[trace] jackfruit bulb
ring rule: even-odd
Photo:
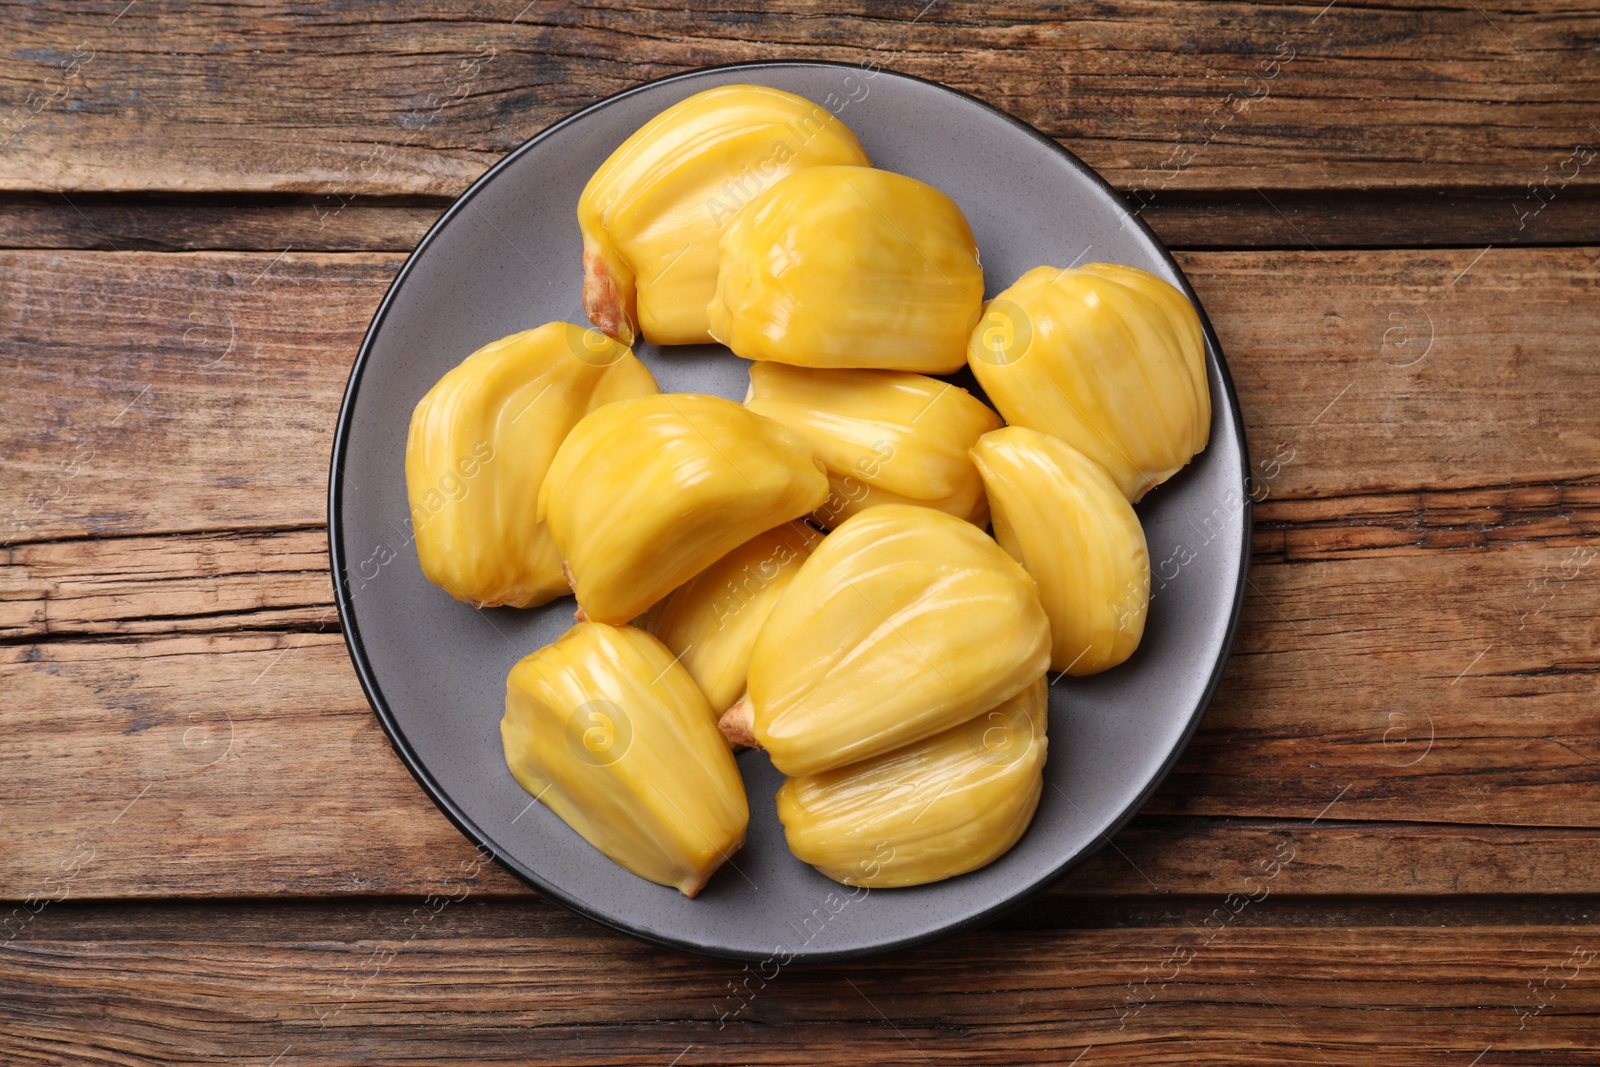
[[[597,332],[563,323],[551,323],[487,344],[444,375],[416,405],[411,419],[405,457],[406,482],[417,553],[425,576],[456,598],[481,607],[498,606],[531,607],[568,592],[559,553],[536,513],[539,493],[553,456],[569,431],[589,412],[610,402],[658,393],[652,374],[625,347]]]
[[[979,317],[984,280],[973,233],[956,202],[935,188],[906,176],[859,166],[821,166],[799,171],[780,181],[745,205],[722,236],[716,292],[708,310],[711,335],[743,358],[815,367],[894,369],[934,374],[955,371],[965,362],[966,338]]]
[[[1021,691],[1047,668],[1050,650],[1049,624],[1032,578],[981,529],[943,512],[920,506],[885,503],[865,510],[840,524],[804,562],[760,631],[749,663],[747,696],[724,714],[721,726],[731,741],[763,746],[778,769],[789,776],[812,774],[877,756],[967,721]]]
[[[584,245],[583,303],[590,320],[610,335],[630,344],[640,332],[653,344],[709,343],[706,309],[717,285],[719,236],[744,204],[784,177],[804,168],[827,164],[871,165],[853,133],[828,110],[796,94],[762,86],[730,85],[700,92],[663,111],[620,145],[590,179],[580,197],[577,212]]]
[[[809,513],[826,499],[827,476],[809,446],[795,432],[736,403],[712,396],[668,393],[615,403],[594,411],[575,426],[557,452],[540,492],[539,512],[567,568],[583,619],[616,624],[628,622],[729,552],[764,531]]]
[[[1146,540],[1137,515],[1105,469],[1059,438],[1022,427],[1009,427],[983,435],[972,453],[988,490],[996,540],[1035,577],[1051,626],[1053,643],[1051,669],[1078,676],[1096,673],[1122,663],[1135,651],[1142,637],[1149,598],[1150,572]]]
[[[861,510],[879,503],[912,503],[935,508],[983,527],[989,520],[982,482],[968,452],[982,435],[1003,425],[997,414],[960,387],[922,375],[899,371],[814,369],[759,362],[750,367],[751,388],[745,406],[795,429],[812,447],[829,472],[830,496],[812,519],[830,529]]]
[[[719,714],[735,702],[744,691],[748,666],[755,640],[772,609],[822,535],[801,520],[794,520],[759,535],[734,549],[668,595],[647,614],[648,627],[680,660]]]
[[[748,820],[747,800],[737,767],[702,693],[671,653],[652,636],[634,628],[580,622],[557,641],[520,660],[510,671],[501,733],[506,763],[520,785],[605,855],[635,875],[695,897],[713,873],[744,841]]]
[[[1202,330],[1196,309],[1183,293],[1160,278],[1129,266],[1098,263],[1070,269],[1035,267],[989,303],[969,340],[969,366],[1006,422],[1056,435],[1107,469],[1128,500],[1136,502],[1151,488],[1170,478],[1206,446],[1210,432],[1211,408]]]
[[[1040,800],[1047,747],[1048,684],[1042,675],[1016,695],[963,724],[870,760],[786,781],[777,794],[777,808],[791,853],[828,877],[847,885],[888,888],[932,883],[985,866],[1007,852],[1028,828]]]

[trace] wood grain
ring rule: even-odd
[[[1600,77],[1588,51],[1600,33],[1600,16],[1582,1],[1480,5],[1188,3],[1124,0],[1045,7],[1019,2],[856,3],[706,4],[695,10],[614,3],[583,5],[390,3],[321,8],[166,2],[97,0],[58,11],[11,0],[2,9],[11,48],[0,71],[15,138],[0,155],[0,186],[21,190],[295,191],[322,194],[330,207],[367,193],[454,195],[505,151],[572,111],[644,80],[709,64],[778,58],[870,63],[947,83],[1029,121],[1078,152],[1118,185],[1154,195],[1181,189],[1511,187],[1546,181],[1594,186],[1594,166],[1562,165],[1580,143],[1594,144]]]
[[[389,253],[306,254],[0,252],[0,447],[14,473],[0,494],[0,541],[311,525],[325,521],[325,472],[337,408],[360,337],[402,258]],[[1600,329],[1598,251],[1586,247],[1494,250],[1195,252],[1180,256],[1217,329],[1241,394],[1250,440],[1268,499],[1351,498],[1354,504],[1378,495],[1547,486],[1557,515],[1600,480],[1600,380],[1592,372],[1591,336]]]
[[[5,539],[323,524],[326,472],[333,423],[359,339],[402,258],[392,254],[317,255],[277,254],[17,253],[0,254],[0,376],[3,449],[11,464],[0,515]]]
[[[1592,549],[1537,549],[1520,551],[1257,568],[1251,577],[1244,618],[1227,673],[1202,731],[1151,807],[1155,810],[1225,814],[1237,798],[1282,814],[1314,815],[1337,794],[1344,817],[1426,820],[1443,817],[1468,822],[1593,825],[1600,758],[1600,720],[1593,715],[1594,651],[1600,644]],[[1590,559],[1587,583],[1578,560]]]
[[[1582,0],[1282,2],[870,0],[688,5],[378,2],[356,5],[0,0],[0,571],[0,1062],[247,1065],[851,1063],[1574,1065],[1600,1063],[1597,653],[1600,648],[1600,440],[1592,340],[1600,330],[1600,11]],[[355,347],[404,254],[466,183],[524,138],[607,94],[702,64],[778,57],[874,64],[951,84],[1034,123],[1100,169],[1179,255],[1222,338],[1247,414],[1258,488],[1251,582],[1235,656],[1197,739],[1146,811],[1062,883],[984,930],[873,962],[767,971],[652,949],[567,912],[477,857],[402,768],[355,683],[329,596],[323,502],[331,429]],[[1156,564],[1206,550],[1201,530],[1190,544],[1152,545]],[[1293,855],[1257,900],[1263,860]]]
[[[1184,259],[1227,345],[1251,422],[1262,492],[1251,590],[1235,655],[1207,722],[1150,813],[1259,820],[1328,817],[1390,826],[1365,832],[1313,891],[1448,892],[1593,891],[1591,878],[1571,857],[1587,838],[1500,838],[1539,826],[1595,828],[1600,731],[1590,696],[1600,634],[1592,565],[1597,516],[1595,390],[1581,334],[1595,313],[1591,249],[1500,252],[1194,253]],[[322,475],[334,409],[362,322],[399,260],[385,255],[5,253],[9,350],[0,405],[8,456],[48,501],[31,528],[6,554],[0,618],[12,726],[2,742],[10,896],[29,894],[81,840],[112,826],[141,860],[100,866],[77,887],[88,894],[405,891],[462,844],[395,763],[350,676],[322,568]],[[1098,858],[1086,886],[1215,887],[1220,877],[1153,843],[1148,854]],[[1434,347],[1409,367],[1421,335],[1395,335],[1383,301],[1392,297],[1433,324]],[[1207,841],[1261,841],[1268,828],[1183,823]],[[1152,545],[1158,568],[1204,545]],[[261,783],[272,782],[288,803],[261,809]],[[240,746],[214,765],[224,726]],[[1477,827],[1465,838],[1436,824]]]
[[[1324,497],[1410,487],[1437,489],[1592,481],[1600,470],[1600,428],[1568,383],[1587,374],[1586,342],[1572,328],[1575,309],[1597,303],[1596,249],[1525,251],[1493,250],[1399,253],[1190,253],[1181,262],[1207,308],[1229,360],[1257,459],[1281,453],[1294,456],[1273,493],[1281,497]],[[1510,319],[1548,322],[1537,341],[1528,332],[1501,328]],[[1289,292],[1297,295],[1293,309],[1276,302]]]
[[[1086,890],[1185,891],[1235,880],[1214,856],[1256,852],[1274,833],[1307,831],[1326,848],[1303,892],[1589,892],[1598,889],[1585,861],[1593,835],[1538,827],[1596,828],[1600,729],[1591,695],[1600,630],[1591,570],[1562,581],[1576,549],[1535,540],[1464,552],[1440,549],[1258,565],[1235,651],[1206,722],[1147,813],[1254,819],[1252,824],[1153,823],[1086,871]],[[76,896],[405,891],[466,848],[399,766],[359,691],[337,634],[331,605],[308,617],[327,587],[313,568],[320,535],[310,531],[238,539],[117,539],[97,545],[89,561],[135,578],[150,576],[149,589],[124,597],[127,579],[90,577],[62,562],[55,546],[18,546],[22,586],[47,581],[62,590],[37,608],[77,615],[53,637],[24,617],[18,642],[0,649],[0,683],[9,697],[8,729],[0,738],[0,839],[11,862],[0,876],[0,896],[25,897],[82,847],[112,856],[73,879]],[[250,620],[286,614],[303,622],[305,632],[247,631]],[[148,613],[194,629],[187,635],[148,634]],[[196,565],[216,570],[202,579],[173,577]],[[1408,826],[1452,822],[1470,830]]]
[[[83,942],[184,940],[203,928],[206,941],[239,943],[368,941],[382,938],[403,921],[431,885],[418,893],[379,896],[310,898],[69,900],[51,903],[11,941]],[[1337,926],[1351,929],[1468,927],[1563,927],[1579,932],[1597,925],[1589,897],[1530,893],[1511,895],[1298,895],[1277,889],[1287,869],[1263,897],[1256,886],[1252,903],[1226,925],[1234,931],[1249,926],[1283,929]],[[1199,925],[1219,903],[1222,893],[1145,895],[1050,893],[996,918],[986,929],[1009,932],[1040,931],[1056,935],[1076,930],[1167,929]],[[607,930],[557,904],[534,895],[497,894],[480,886],[424,924],[411,924],[417,940],[449,940],[466,938],[607,936]]]
[[[357,197],[342,205],[337,214],[326,211],[316,196],[269,194],[75,194],[14,192],[0,196],[0,247],[23,249],[84,249],[104,251],[278,251],[289,248],[305,251],[388,251],[409,253],[453,201],[445,197]],[[1561,206],[1587,204],[1588,196],[1574,193]],[[1558,215],[1554,205],[1539,218],[1545,226]],[[1502,226],[1511,218],[1504,205],[1496,213]],[[1542,230],[1525,226],[1520,233],[1538,234]],[[1600,225],[1596,225],[1596,243],[1600,243]]]
[[[1440,550],[1476,550],[1521,543],[1580,549],[1580,559],[1600,524],[1600,486],[1591,480],[1473,489],[1357,494],[1315,498],[1262,499],[1254,508],[1252,550],[1254,560],[1296,562],[1367,555],[1401,555]]]
[[[1301,191],[1164,191],[1152,200],[1128,193],[1125,200],[1169,247],[1178,249],[1395,248],[1600,244],[1600,191],[1574,185],[1543,201],[1535,214],[1526,188],[1506,189],[1393,191],[1360,189]],[[313,194],[124,194],[15,192],[0,196],[0,248],[119,251],[319,251],[410,251],[452,202],[449,197],[357,196],[337,203],[337,214]]]
[[[336,629],[325,531],[320,528],[231,534],[219,533],[158,537],[127,537],[23,543],[0,551],[0,642],[141,634],[218,633],[258,630]]]
[[[296,941],[293,928],[246,943],[194,934],[79,942],[31,938],[0,950],[0,1047],[12,1063],[146,1064],[174,1058],[227,1064],[570,1063],[580,1064],[787,1063],[842,1059],[915,1067],[932,1063],[1129,1063],[1438,1065],[1592,1062],[1600,1053],[1600,984],[1594,976],[1593,926],[1306,929],[1254,926],[1248,912],[1213,935],[1193,926],[1048,932],[988,930],[878,961],[834,967],[744,966],[661,951],[572,923],[506,936],[419,937],[436,916],[421,902],[334,938]]]
[[[0,550],[0,643],[148,634],[223,633],[244,630],[294,631],[335,629],[325,529],[318,527],[21,542]],[[1255,508],[1253,566],[1414,556],[1453,576],[1463,550],[1542,548],[1568,550],[1556,557],[1527,555],[1507,588],[1513,597],[1528,593],[1533,603],[1507,606],[1519,616],[1542,605],[1551,589],[1562,590],[1587,571],[1586,559],[1600,524],[1600,485],[1569,484],[1312,499],[1262,499]],[[1564,579],[1559,562],[1572,556]]]
[[[10,665],[0,669],[12,699],[0,802],[0,838],[11,861],[0,896],[23,897],[117,818],[115,841],[140,861],[100,865],[74,883],[74,895],[403,892],[467,855],[464,841],[430,806],[387,748],[354,683],[334,628],[321,530],[59,542],[14,547],[0,576]],[[1461,587],[1462,554],[1452,548],[1352,551],[1310,566],[1259,561],[1233,665],[1202,731],[1149,811],[1250,816],[1251,824],[1156,818],[1137,824],[1068,884],[1067,891],[1188,892],[1229,884],[1231,857],[1265,854],[1280,833],[1311,841],[1315,858],[1286,883],[1295,892],[1600,892],[1584,854],[1596,840],[1582,831],[1511,828],[1514,823],[1593,825],[1593,763],[1600,750],[1584,676],[1593,669],[1593,583],[1565,588],[1558,574],[1571,549],[1531,539],[1480,551],[1501,573]],[[1473,677],[1445,684],[1473,647],[1448,643],[1449,628],[1475,612],[1480,632],[1516,639],[1473,663]],[[256,798],[265,781],[291,806],[262,811]],[[1329,635],[1346,615],[1366,618],[1362,633]],[[1408,677],[1407,700],[1392,702],[1388,688]],[[1321,694],[1336,686],[1344,698],[1331,712]],[[183,833],[173,835],[168,810],[184,811]],[[1458,828],[1419,824],[1432,818],[1479,824]],[[312,834],[302,825],[309,810],[325,818]],[[1440,610],[1441,622],[1415,612],[1418,601]],[[1514,729],[1501,709],[1519,693]],[[1320,827],[1305,824],[1338,796]],[[96,782],[95,802],[84,804],[83,781]],[[1401,822],[1339,825],[1352,818]]]

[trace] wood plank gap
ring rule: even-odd
[[[1200,189],[1165,192],[1144,206],[1141,217],[1174,250],[1369,250],[1411,248],[1568,247],[1600,244],[1600,189],[1566,188],[1534,214],[1528,211],[1526,188],[1491,187],[1474,189],[1379,190],[1262,188],[1262,194]],[[0,250],[225,251],[277,251],[289,245],[302,252],[410,251],[453,201],[449,196],[353,195],[332,215],[319,196],[295,193],[79,193],[68,203],[58,195],[21,190],[0,190]],[[1130,210],[1139,210],[1141,198],[1124,192]]]
[[[31,942],[191,940],[199,930],[207,942],[351,942],[381,940],[391,935],[416,906],[421,894],[339,898],[211,899],[143,899],[60,903],[18,934],[15,945]],[[1254,904],[1245,917],[1256,928],[1395,928],[1445,926],[1512,927],[1525,926],[1600,927],[1600,897],[1538,894],[1403,897],[1378,894],[1313,897],[1274,893]],[[1042,896],[1025,903],[985,928],[1004,931],[1166,928],[1194,922],[1218,906],[1220,894],[1184,894],[1153,899],[1118,896]],[[602,927],[543,898],[468,898],[417,929],[421,940],[530,936],[609,936]]]

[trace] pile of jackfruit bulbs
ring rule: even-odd
[[[1129,266],[1037,267],[986,304],[978,247],[959,206],[935,187],[873,166],[851,130],[809,99],[744,84],[704,91],[666,110],[625,141],[589,181],[579,201],[586,311],[596,329],[555,322],[490,343],[446,374],[415,407],[405,460],[415,542],[426,577],[470,605],[526,608],[575,593],[578,624],[510,669],[502,729],[505,760],[519,783],[605,855],[638,876],[694,897],[745,840],[750,808],[733,752],[759,746],[787,778],[775,801],[792,854],[840,883],[878,888],[925,884],[977,869],[1007,852],[1028,828],[1042,793],[1050,673],[1089,675],[1125,662],[1141,641],[1149,595],[1149,554],[1132,503],[1184,466],[1207,442],[1211,417],[1201,326],[1191,302],[1169,283]],[[663,392],[629,347],[638,337],[656,345],[720,342],[751,363],[747,400]],[[993,407],[939,376],[969,367]]]

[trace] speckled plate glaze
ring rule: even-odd
[[[490,340],[552,320],[582,323],[580,241],[574,208],[586,179],[617,145],[656,113],[694,93],[729,83],[759,83],[801,94],[834,111],[855,131],[876,165],[932,183],[959,202],[977,235],[991,297],[1030,267],[1104,260],[1136,265],[1193,292],[1159,242],[1093,170],[1036,130],[959,92],[911,77],[832,64],[779,62],[720,67],[669,77],[613,96],[545,130],[494,166],[444,214],[405,264],[375,316],[352,370],[330,464],[330,557],[346,640],[362,685],[394,747],[427,793],[470,839],[542,892],[591,918],[651,942],[748,961],[837,960],[903,948],[986,922],[1053,882],[1107,841],[1150,795],[1191,737],[1221,674],[1242,601],[1248,542],[1247,454],[1238,403],[1214,335],[1206,324],[1214,418],[1208,450],[1139,506],[1150,548],[1155,594],[1142,646],[1130,663],[1096,678],[1060,680],[1052,687],[1046,786],[1034,823],[1015,849],[980,871],[931,886],[868,892],[838,886],[788,854],[772,800],[781,778],[760,751],[739,756],[752,810],[747,844],[694,901],[631,875],[597,852],[518,786],[504,765],[498,729],[507,671],[521,657],[558,637],[571,623],[574,602],[566,597],[537,610],[473,610],[424,580],[409,533],[403,455],[411,408],[444,371]],[[746,365],[719,346],[662,348],[636,348],[664,389],[744,398]]]

